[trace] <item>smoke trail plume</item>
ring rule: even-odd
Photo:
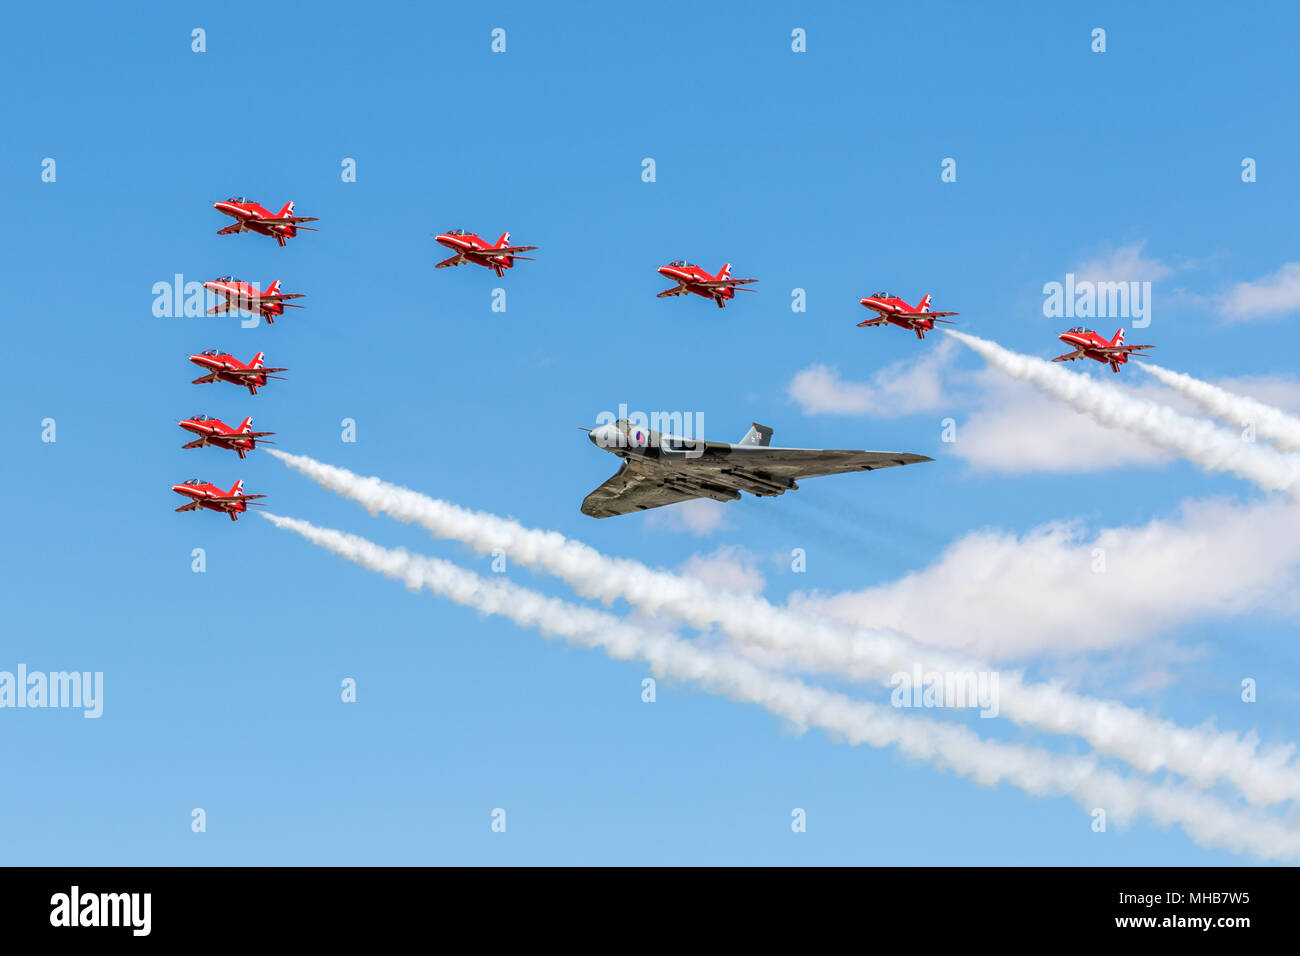
[[[611,557],[556,532],[528,529],[511,520],[459,507],[374,478],[363,478],[347,470],[272,449],[269,453],[323,486],[363,505],[372,514],[383,512],[403,522],[416,522],[436,536],[460,541],[481,552],[504,551],[516,563],[557,575],[582,595],[609,603],[620,597],[648,613],[667,611],[698,630],[719,626],[734,639],[782,654],[816,670],[888,685],[896,673],[912,671],[924,655],[926,670],[959,673],[989,671],[986,665],[927,650],[923,652],[894,633],[853,628],[775,606],[761,597],[713,590],[697,580],[653,569],[633,560]],[[1000,712],[1017,723],[1050,732],[1079,735],[1100,752],[1120,758],[1146,774],[1170,769],[1202,787],[1222,780],[1233,784],[1253,804],[1277,803],[1300,796],[1300,770],[1291,763],[1294,747],[1260,748],[1252,735],[1187,729],[1119,703],[1082,697],[1053,685],[1027,683],[1020,673],[1000,673]]]
[[[706,650],[663,631],[652,631],[607,613],[572,604],[505,581],[490,581],[448,562],[387,549],[357,536],[319,527],[300,520],[262,513],[267,520],[362,566],[403,582],[410,589],[426,588],[453,601],[588,648],[600,647],[613,658],[646,660],[657,675],[698,684],[710,692],[760,706],[799,725],[819,727],[854,744],[897,747],[908,755],[990,786],[1005,782],[1036,796],[1068,795],[1088,811],[1100,807],[1120,823],[1143,815],[1163,826],[1177,824],[1196,842],[1276,860],[1300,859],[1300,834],[1273,820],[1238,813],[1214,797],[1164,785],[1158,786],[1097,768],[1093,759],[1055,755],[1039,749],[986,740],[958,724],[903,716],[896,710],[861,701],[766,671],[734,655]]]
[[[1153,364],[1138,361],[1137,365],[1164,384],[1176,390],[1196,403],[1207,413],[1229,424],[1240,426],[1252,424],[1257,437],[1272,441],[1279,450],[1286,452],[1300,452],[1300,419],[1282,410],[1252,398],[1239,395],[1186,374],[1175,372]]]
[[[1062,400],[1104,426],[1126,430],[1171,453],[1209,469],[1234,473],[1269,491],[1285,491],[1300,498],[1300,457],[1282,454],[1273,449],[1243,441],[1240,435],[1204,420],[1183,416],[1170,408],[1133,395],[1121,389],[1032,356],[1015,353],[989,341],[944,328],[946,334],[954,336],[1011,377],[1025,381]]]

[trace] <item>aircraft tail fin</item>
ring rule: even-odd
[[[264,352],[258,352],[254,357],[251,363],[250,367],[257,368],[263,367],[264,363]]]
[[[276,279],[272,283],[265,291],[265,294],[270,295],[274,295],[280,293],[280,280]]]
[[[722,279],[729,278],[731,273],[731,263],[725,263],[718,273],[718,279]]]
[[[248,432],[252,430],[252,416],[244,418],[237,430],[240,433]]]
[[[510,232],[506,231],[501,235],[496,244],[497,248],[508,246],[510,242]]]
[[[244,484],[244,479],[240,479],[235,482],[228,494],[230,496],[241,495]]]
[[[1113,346],[1124,345],[1125,330],[1122,328],[1116,332],[1110,343]]]
[[[769,446],[773,432],[772,428],[756,423],[752,423],[751,427],[739,444],[746,445]]]
[[[291,217],[293,215],[294,203],[293,201],[289,201],[282,208],[277,215],[277,218]]]
[[[921,312],[925,312],[929,310],[932,297],[930,294],[926,294],[917,306],[917,311]]]

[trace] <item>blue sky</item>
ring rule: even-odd
[[[2,242],[10,363],[0,395],[10,497],[0,564],[9,587],[0,669],[103,671],[105,713],[0,710],[11,785],[0,789],[0,815],[16,822],[2,858],[16,864],[574,863],[1207,864],[1249,861],[1147,822],[1097,835],[1075,803],[986,787],[883,750],[845,746],[760,711],[665,682],[653,706],[639,699],[645,667],[577,650],[372,576],[259,520],[177,513],[169,485],[191,475],[265,494],[272,510],[489,570],[487,558],[361,511],[264,456],[182,449],[177,420],[200,411],[275,431],[277,446],[667,568],[722,553],[763,578],[768,598],[879,587],[938,561],[950,544],[985,528],[1019,535],[1050,521],[1077,520],[1090,532],[1176,517],[1183,501],[1221,498],[1245,509],[1265,498],[1249,484],[1178,461],[1113,460],[1092,433],[1079,432],[1080,461],[1051,469],[993,465],[941,442],[941,420],[996,422],[1005,402],[1032,417],[1052,399],[998,388],[975,355],[895,330],[859,329],[859,297],[882,287],[959,311],[963,329],[1032,355],[1055,356],[1061,323],[1042,315],[1042,286],[1090,263],[1127,261],[1155,279],[1151,327],[1131,333],[1166,367],[1291,395],[1289,311],[1232,320],[1224,308],[1237,283],[1257,283],[1295,258],[1297,139],[1288,5],[1199,12],[1174,4],[1013,6],[710,5],[681,11],[584,5],[405,6],[374,15],[353,6],[226,3],[116,11],[30,5],[13,13],[5,42],[7,148],[0,155],[9,213]],[[1257,606],[1193,615],[1089,651],[1042,642],[1009,662],[1174,719],[1290,740],[1299,711],[1293,606],[1264,599]],[[617,465],[574,428],[617,406],[702,412],[708,438],[736,441],[754,420],[774,427],[777,445],[904,450],[934,456],[933,464],[807,482],[794,496],[729,504],[711,530],[650,514],[594,522],[577,505]],[[193,282],[228,273],[307,294],[305,308],[268,327],[243,329],[231,318],[155,318],[151,287],[179,272]],[[819,364],[876,387],[931,360],[939,398],[895,397],[872,414],[812,414],[789,390],[798,373]],[[434,234],[455,226],[541,247],[502,280],[475,267],[434,272]],[[322,220],[283,250],[261,236],[220,237],[212,200],[240,194]],[[658,300],[657,266],[679,256],[762,280],[723,312],[699,298]],[[213,346],[289,367],[288,378],[253,398],[229,386],[194,386],[186,355]],[[512,567],[511,579],[562,596],[559,583]],[[798,546],[810,556],[804,576],[779,558]],[[1239,702],[1244,676],[1260,680],[1258,703]],[[1064,754],[1084,743],[1022,736]],[[790,832],[792,807],[808,810],[808,833]],[[1163,570],[1147,563],[1121,572],[1136,583]],[[357,679],[358,703],[339,702],[342,678]],[[508,833],[489,830],[494,807],[508,810]],[[1090,52],[1092,28],[1107,30],[1107,52]],[[1242,183],[1242,158],[1257,160],[1258,182]],[[194,807],[207,811],[207,833],[190,832]],[[792,29],[807,30],[807,53],[791,52]],[[192,28],[205,28],[207,52],[191,52]],[[957,160],[957,182],[940,182],[945,157]],[[208,571],[191,573],[191,549],[202,547]],[[343,159],[356,159],[357,182],[341,182]],[[506,288],[506,312],[491,311],[493,288]],[[790,310],[794,288],[806,289],[807,312]],[[41,442],[43,419],[56,420],[57,442]],[[43,158],[56,160],[56,182],[41,182]],[[1092,627],[1114,627],[1099,599]],[[1150,389],[1135,367],[1119,378]]]

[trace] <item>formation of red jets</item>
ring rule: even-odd
[[[273,238],[281,248],[301,230],[316,231],[302,223],[318,221],[315,217],[294,216],[294,202],[288,202],[275,214],[259,204],[240,196],[214,203],[212,208],[236,221],[217,232],[218,236],[248,232]],[[203,283],[205,289],[221,300],[207,312],[211,315],[238,310],[257,314],[270,325],[288,308],[303,308],[289,300],[303,298],[301,293],[283,293],[278,278],[264,290],[229,275]],[[265,353],[259,352],[246,364],[225,351],[210,349],[189,356],[189,361],[205,372],[193,384],[225,382],[246,388],[251,396],[288,369],[264,365]],[[186,449],[214,447],[235,451],[242,461],[274,432],[253,430],[250,416],[234,427],[204,413],[180,420],[177,426],[195,437],[181,446]],[[227,491],[202,479],[194,478],[172,485],[172,491],[190,500],[175,511],[209,510],[227,514],[233,522],[263,495],[244,494],[242,478]]]
[[[500,278],[520,260],[532,261],[533,257],[522,255],[539,247],[512,244],[509,231],[504,233],[494,243],[464,229],[455,229],[435,235],[436,242],[453,253],[436,264],[437,270],[471,263],[491,270]],[[233,197],[213,204],[213,208],[236,221],[217,232],[219,236],[249,232],[273,238],[281,248],[301,230],[317,231],[302,224],[319,220],[294,215],[294,202],[287,202],[276,214],[248,198]],[[713,300],[719,309],[758,279],[732,277],[730,262],[723,265],[715,275],[687,260],[675,260],[657,268],[657,273],[675,284],[657,294],[659,298],[694,295]],[[257,314],[270,325],[289,308],[303,308],[290,300],[304,297],[300,293],[282,293],[280,280],[273,281],[265,291],[231,276],[222,276],[203,285],[221,300],[208,314],[238,310]],[[858,323],[858,327],[892,326],[913,332],[918,339],[960,313],[931,310],[931,295],[924,295],[915,306],[891,293],[879,292],[858,301],[875,315]],[[211,349],[189,356],[190,361],[205,371],[193,384],[225,382],[246,388],[252,396],[287,369],[265,366],[262,351],[245,364],[227,352]],[[197,437],[181,446],[186,449],[212,446],[235,451],[242,459],[274,432],[254,432],[250,416],[235,428],[204,414],[179,421],[179,427]],[[1075,326],[1057,337],[1073,350],[1052,360],[1058,362],[1087,358],[1108,365],[1116,373],[1133,353],[1155,346],[1125,344],[1123,328],[1108,340],[1093,330]],[[228,491],[196,478],[172,486],[172,490],[191,499],[176,511],[206,509],[227,513],[233,521],[260,495],[244,495],[242,478]]]

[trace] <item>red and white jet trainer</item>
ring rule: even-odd
[[[858,327],[875,327],[889,324],[914,331],[919,339],[925,339],[925,331],[933,331],[936,322],[947,322],[945,317],[959,315],[955,312],[934,312],[930,310],[931,295],[926,294],[914,308],[899,297],[887,292],[878,292],[859,301],[861,305],[877,313],[877,317],[858,323]]]
[[[188,357],[191,362],[208,371],[206,375],[194,380],[191,384],[202,384],[223,381],[246,387],[252,395],[256,395],[258,388],[266,385],[268,379],[283,379],[283,377],[272,373],[287,371],[287,368],[267,367],[263,364],[264,352],[258,352],[249,363],[245,364],[227,353],[214,349],[210,349]]]
[[[204,283],[204,288],[225,299],[206,313],[212,315],[233,310],[239,310],[258,313],[269,324],[274,324],[274,316],[283,316],[285,307],[305,308],[287,301],[305,296],[302,294],[286,294],[280,292],[280,280],[276,280],[263,292],[248,283],[231,276],[222,276]]]
[[[438,243],[454,251],[456,254],[437,263],[435,267],[439,269],[471,262],[491,269],[501,278],[505,270],[513,267],[516,258],[532,261],[534,257],[521,256],[517,253],[535,250],[537,246],[511,246],[509,232],[503,233],[494,245],[477,235],[460,229],[454,229],[435,237]]]
[[[731,277],[731,263],[726,263],[715,276],[708,273],[705,269],[684,260],[676,260],[657,269],[659,274],[678,283],[676,287],[658,293],[657,297],[677,296],[691,293],[713,299],[719,308],[725,308],[725,300],[732,299],[738,287],[754,283],[758,279],[737,279]],[[754,291],[746,288],[740,291]]]
[[[198,478],[192,478],[171,487],[174,492],[192,498],[190,502],[176,509],[177,512],[193,511],[200,508],[227,513],[233,522],[237,520],[238,514],[246,511],[250,502],[262,506],[253,500],[266,497],[266,495],[242,495],[243,479],[238,480],[228,492]]]
[[[1090,358],[1104,364],[1109,364],[1113,372],[1118,373],[1120,365],[1128,362],[1130,353],[1140,350],[1154,348],[1154,345],[1124,345],[1125,330],[1121,328],[1117,331],[1112,339],[1108,341],[1097,332],[1083,327],[1075,327],[1057,336],[1061,341],[1075,348],[1075,351],[1054,358],[1052,362],[1070,361],[1081,358]]]
[[[266,443],[263,438],[275,432],[253,432],[252,427],[252,417],[245,418],[238,428],[232,428],[218,419],[201,414],[178,422],[179,427],[198,436],[196,439],[183,445],[184,450],[210,445],[236,451],[241,459],[245,459],[248,451],[254,450],[259,439]]]
[[[288,238],[294,238],[299,230],[318,231],[313,228],[299,225],[304,222],[319,221],[316,217],[293,217],[294,201],[287,202],[278,213],[274,214],[256,202],[243,197],[233,197],[213,204],[214,209],[233,218],[236,222],[218,231],[217,235],[227,235],[249,231],[274,238],[281,247],[285,246]]]

